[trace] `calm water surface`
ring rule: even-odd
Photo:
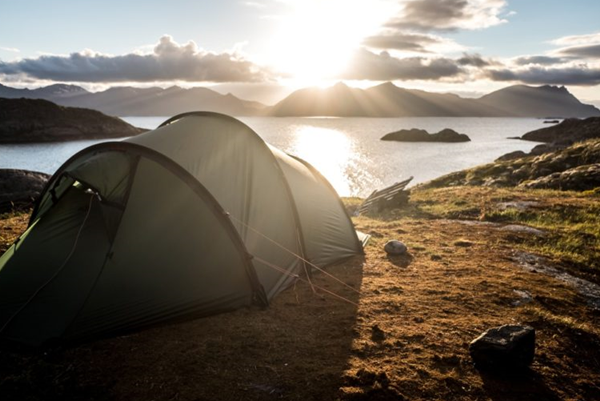
[[[366,196],[374,190],[414,176],[413,183],[419,183],[458,170],[489,162],[506,153],[517,150],[528,151],[538,143],[506,139],[543,127],[543,120],[519,118],[443,118],[439,117],[419,118],[296,118],[240,117],[242,121],[251,127],[267,142],[289,153],[303,158],[320,170],[342,196]],[[48,144],[0,145],[0,168],[17,168],[53,173],[69,156],[84,148],[102,140]],[[419,127],[433,133],[448,127],[470,136],[472,142],[460,143],[408,143],[379,141],[380,137],[389,132]],[[123,117],[125,121],[137,126],[154,129],[168,117]]]

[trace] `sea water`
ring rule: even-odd
[[[366,196],[375,189],[381,188],[413,176],[412,184],[423,182],[451,172],[490,162],[503,154],[517,150],[528,151],[538,143],[509,139],[544,126],[543,120],[528,118],[465,118],[461,117],[393,118],[354,118],[240,117],[239,119],[256,131],[265,141],[286,152],[306,160],[319,170],[332,184],[341,196]],[[0,168],[24,169],[52,173],[71,156],[83,148],[102,141],[92,140],[61,143],[10,145],[0,145]],[[471,142],[455,143],[410,143],[379,140],[384,135],[397,129],[423,128],[431,133],[447,128],[466,134],[471,138]],[[125,121],[136,126],[151,129],[159,125],[168,117],[122,117]]]

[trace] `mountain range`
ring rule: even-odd
[[[600,110],[592,105],[583,104],[564,87],[514,85],[493,92],[479,98],[463,98],[453,94],[434,93],[418,90],[400,88],[388,82],[365,89],[353,88],[342,83],[326,88],[308,88],[297,90],[273,106],[267,106],[259,102],[243,100],[231,94],[224,95],[207,88],[197,87],[187,89],[175,86],[164,89],[156,87],[147,88],[115,87],[99,92],[90,92],[76,85],[57,84],[35,89],[19,89],[0,85],[0,97],[11,98],[38,98],[48,100],[64,106],[74,106],[95,109],[109,115],[120,116],[170,116],[185,112],[197,110],[213,111],[238,116],[329,116],[352,117],[579,117],[600,116]]]
[[[19,89],[6,86],[0,84],[0,97],[9,98],[24,98],[48,100],[63,106],[76,107],[94,109],[113,116],[171,116],[186,112],[199,110],[212,111],[239,116],[256,115],[262,112],[267,106],[258,102],[242,100],[231,94],[223,95],[208,88],[196,87],[188,89],[174,86],[165,89],[157,87],[144,88],[126,87],[114,87],[98,92],[90,92],[78,86],[73,85],[57,84],[35,89]]]
[[[321,116],[394,117],[553,117],[584,117],[600,115],[600,110],[593,106],[583,104],[564,87],[548,86],[533,87],[522,85],[511,86],[494,92],[477,99],[462,98],[453,94],[444,94],[400,88],[390,82],[365,89],[352,88],[342,83],[324,89],[314,88],[301,89],[293,93],[270,109],[269,114],[275,116]]]

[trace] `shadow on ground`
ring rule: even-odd
[[[157,328],[71,347],[60,347],[35,351],[21,351],[4,346],[0,351],[0,392],[2,400],[126,400],[262,400],[266,399],[315,400],[333,399],[340,386],[354,339],[353,329],[357,313],[358,294],[322,274],[314,274],[313,283],[340,295],[353,303],[340,301],[326,294],[315,294],[307,284],[299,282],[276,297],[266,310],[250,308],[215,316]],[[364,258],[356,257],[344,263],[328,268],[329,272],[357,290],[361,287]]]

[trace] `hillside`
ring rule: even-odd
[[[45,100],[35,99],[8,99],[0,98],[0,143],[56,142],[89,139],[97,139],[116,138],[134,136],[146,131],[131,125],[118,118],[108,116],[98,111],[81,108],[64,107]]]
[[[435,188],[471,185],[472,186],[534,188],[564,190],[593,190],[600,187],[600,139],[593,139],[585,142],[576,143],[566,148],[561,148],[538,155],[526,155],[513,159],[496,161],[496,162],[466,170],[454,172],[421,185],[425,188]]]
[[[522,117],[579,117],[600,116],[600,110],[593,106],[583,104],[563,86],[559,87],[546,85],[538,87],[532,87],[524,85],[516,85],[493,92],[478,99],[479,103],[489,106],[513,116]]]
[[[98,92],[90,92],[80,87],[72,85],[56,84],[51,86],[35,89],[17,89],[6,86],[0,84],[0,97],[15,98],[45,99],[64,106],[73,106],[89,108],[114,116],[170,116],[186,112],[202,110],[218,112],[237,116],[258,115],[265,106],[257,102],[241,100],[231,94],[223,95],[207,88],[198,87],[187,89],[175,86],[164,89],[156,87],[146,88],[122,87],[114,87]]]
[[[425,117],[429,116],[446,117],[541,117],[549,116],[575,117],[600,115],[600,110],[592,106],[582,104],[563,87],[559,88],[546,86],[538,87],[530,87],[521,85],[505,88],[487,95],[479,99],[465,99],[453,94],[443,94],[399,88],[390,82],[366,89],[351,88],[342,83],[324,89],[316,88],[301,89],[291,94],[268,110],[266,114],[274,116],[345,116],[368,117]]]

